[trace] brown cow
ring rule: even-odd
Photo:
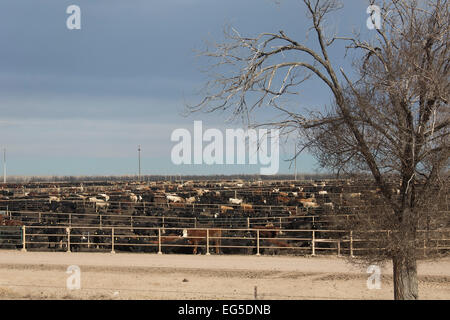
[[[232,207],[222,205],[220,208],[222,213],[225,214],[229,211],[233,211],[235,209]]]
[[[277,198],[276,198],[278,203],[280,203],[285,204],[289,202],[291,200],[287,197],[281,196],[277,196]]]
[[[211,242],[212,240],[215,244],[217,254],[220,254],[220,249],[222,232],[220,229],[183,229],[183,237],[188,239],[188,242],[194,246],[193,254],[197,254],[197,249],[200,244],[206,244],[207,232],[209,230],[209,237]]]
[[[20,221],[14,220],[7,218],[2,218],[4,217],[0,215],[0,226],[22,226],[25,224]]]
[[[282,232],[279,227],[275,227],[272,223],[269,223],[264,226],[258,226],[253,228],[253,229],[257,229],[261,231],[259,233],[261,238],[274,238],[278,235],[282,233]]]
[[[275,227],[272,223],[270,223],[266,225],[253,228],[254,229],[260,230],[259,234],[260,238],[264,238],[263,240],[275,245],[279,247],[289,247],[289,245],[286,241],[275,239],[277,236],[283,234],[283,233],[279,227]]]
[[[254,213],[253,206],[250,204],[241,204],[241,207],[245,213]]]

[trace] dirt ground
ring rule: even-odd
[[[366,267],[351,264],[347,258],[330,257],[244,256],[165,255],[147,254],[70,253],[0,251],[0,299],[195,299],[255,299],[255,292],[259,299],[393,299],[391,264],[387,263],[382,266],[381,289],[368,290]],[[420,299],[450,299],[450,258],[444,258],[436,261],[420,261],[418,266]],[[79,265],[81,272],[81,290],[67,290],[66,281],[70,275],[65,272],[70,265]]]

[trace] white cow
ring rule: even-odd
[[[239,205],[243,203],[243,199],[229,198],[229,203],[234,204],[235,204]]]
[[[177,203],[181,203],[185,201],[184,200],[182,197],[175,195],[171,194],[167,194],[169,195],[166,195],[167,200],[171,202]]]
[[[100,209],[105,209],[109,207],[109,202],[108,204],[105,200],[99,199],[98,199],[95,197],[90,197],[89,200],[89,202],[95,203],[95,208],[97,212],[99,208]]]
[[[55,202],[59,202],[62,200],[58,197],[54,196],[50,196],[49,199],[49,203],[52,203],[53,201]]]
[[[196,202],[197,198],[196,200],[196,197],[192,196],[194,197],[190,197],[186,199],[186,203],[191,204],[195,202]]]
[[[139,199],[139,197],[133,193],[132,194],[131,192],[129,197],[132,202],[137,203]]]
[[[320,206],[315,202],[311,202],[307,201],[309,202],[303,202],[304,209],[305,208],[316,208]]]
[[[332,210],[334,209],[334,204],[331,202],[327,203],[325,203],[323,204],[325,208],[328,208]]]
[[[106,194],[98,194],[98,196],[102,197],[106,202],[109,201],[110,197]]]

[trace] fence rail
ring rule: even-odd
[[[354,256],[367,254],[371,250],[381,250],[373,247],[371,241],[356,237],[352,231],[332,230],[290,230],[249,228],[235,229],[201,228],[148,228],[106,227],[99,229],[95,227],[24,226],[20,227],[1,227],[0,232],[0,248],[16,248],[24,251],[31,250],[41,251],[50,249],[70,252],[77,251],[94,251],[113,252],[122,251],[157,253],[196,253],[200,251],[208,255],[212,252],[227,254],[277,254],[306,255],[329,254]],[[447,252],[450,248],[450,229],[436,231],[419,231],[417,242],[417,250],[425,255],[431,252]]]
[[[56,225],[79,226],[110,227],[128,226],[132,227],[139,226],[139,224],[151,223],[153,227],[181,227],[194,228],[198,227],[239,228],[248,228],[264,226],[270,223],[276,227],[283,228],[288,227],[290,223],[294,221],[314,224],[319,223],[326,226],[339,220],[348,220],[352,218],[350,215],[325,215],[283,216],[271,216],[249,217],[242,216],[218,217],[203,216],[197,217],[164,216],[121,215],[117,214],[81,213],[26,211],[5,211],[8,218],[21,221],[26,224],[47,223],[51,223]]]

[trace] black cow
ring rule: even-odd
[[[96,229],[93,234],[92,237],[92,241],[95,245],[97,249],[106,249],[111,247],[111,234],[108,232],[102,229]]]
[[[48,248],[56,250],[57,248],[62,249],[64,246],[65,238],[66,232],[67,234],[66,228],[62,227],[57,227],[57,224],[53,221],[52,221],[48,224],[48,228],[44,228],[44,234],[48,235],[47,236],[48,242]]]
[[[87,243],[87,236],[81,231],[77,229],[75,229],[71,231],[70,236],[70,250],[73,252],[78,252],[82,249],[80,248]]]

